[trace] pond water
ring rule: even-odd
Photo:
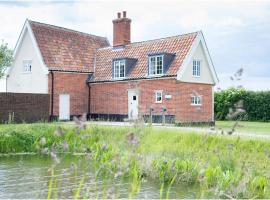
[[[128,198],[131,190],[131,184],[128,180],[118,179],[108,179],[104,177],[100,179],[95,178],[95,171],[91,167],[91,161],[85,156],[60,156],[61,163],[54,167],[53,174],[51,169],[53,162],[50,157],[37,155],[17,155],[15,156],[0,156],[0,199],[7,198],[17,199],[20,198],[47,198],[49,192],[52,194],[51,198],[74,198],[76,191],[82,194],[83,197],[90,198]],[[201,194],[200,188],[198,186],[176,185],[169,189],[169,198],[199,198]],[[152,198],[150,199],[160,198],[160,186],[159,182],[155,182],[150,180],[146,180],[141,183],[140,191],[133,198],[146,199]],[[167,190],[165,187],[164,192],[164,197],[166,197]]]

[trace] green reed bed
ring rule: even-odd
[[[4,125],[0,126],[0,153],[10,153],[33,152],[44,154],[50,154],[57,164],[57,153],[87,153],[90,157],[97,170],[98,175],[129,178],[132,183],[129,197],[133,198],[140,189],[141,179],[148,178],[160,181],[160,197],[169,199],[168,192],[171,186],[178,183],[192,185],[198,185],[203,189],[201,194],[198,198],[206,197],[204,193],[211,192],[217,197],[224,198],[270,198],[270,192],[269,182],[270,178],[270,141],[265,140],[242,138],[231,136],[199,134],[172,129],[152,128],[137,124],[132,127],[124,127],[92,126],[85,129],[73,126],[64,126],[60,127],[56,124],[36,124],[28,125],[23,124],[19,125]],[[76,198],[80,196],[80,192],[76,192]],[[76,191],[80,191],[80,187]],[[81,183],[83,186],[83,179]]]

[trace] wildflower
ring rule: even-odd
[[[107,145],[105,143],[104,145],[103,143],[102,148],[103,151],[107,151],[108,149]]]
[[[126,140],[129,144],[133,145],[137,145],[139,142],[138,138],[136,137],[134,133],[130,133],[126,136]]]
[[[75,116],[74,115],[73,120],[78,128],[81,129],[86,129],[86,123],[85,123],[87,120],[87,116],[85,112],[80,118],[79,118]]]
[[[107,198],[110,199],[115,199],[116,198],[115,195],[115,187],[113,187],[109,189],[107,193]]]
[[[114,178],[118,178],[122,176],[123,174],[123,172],[121,171],[119,171],[115,173]]]
[[[64,133],[61,127],[59,127],[55,130],[54,135],[57,136],[63,136],[64,134]]]
[[[41,154],[48,154],[49,153],[49,149],[48,148],[44,148],[42,149],[41,150]]]
[[[72,162],[70,166],[70,170],[72,173],[76,171],[77,169],[77,168],[76,164]]]
[[[67,141],[63,141],[62,144],[62,146],[63,150],[67,151],[69,149],[69,145],[68,145]]]
[[[43,146],[46,144],[46,138],[44,137],[43,136],[40,140],[40,145]]]
[[[50,156],[51,154],[51,157],[56,164],[60,163],[60,161],[57,156],[54,152],[51,152]]]

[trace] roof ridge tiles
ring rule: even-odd
[[[160,38],[153,39],[141,41],[131,43],[127,45],[124,46],[127,46],[125,47],[130,46],[143,43],[147,43],[161,41],[163,40],[176,38],[183,37],[194,34],[197,34],[201,31],[194,31],[196,32],[192,32],[178,35],[171,36]],[[102,50],[111,49],[115,47],[111,46],[107,46],[109,47],[104,47],[96,49],[99,50],[97,51]]]
[[[64,31],[71,32],[83,35],[94,37],[106,40],[108,39],[105,37],[96,35],[83,32],[75,30],[68,28],[58,26],[54,25],[41,22],[30,20],[29,19],[27,20],[31,23],[34,23],[45,26],[55,29],[63,30]]]

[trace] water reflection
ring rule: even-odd
[[[52,192],[52,198],[74,198],[74,197],[78,191],[82,197],[89,198],[129,198],[130,184],[128,180],[118,179],[111,180],[104,177],[100,179],[95,178],[95,172],[91,165],[91,161],[85,156],[60,156],[61,163],[55,167],[52,174],[51,167],[53,162],[48,156],[32,155],[18,155],[14,156],[0,156],[0,198],[10,198],[14,199],[23,198],[47,198],[49,192]],[[198,187],[195,186],[177,185],[170,189],[169,198],[196,198],[200,197],[200,191]],[[153,199],[160,198],[160,184],[150,180],[146,180],[142,182],[140,192],[134,197],[136,198]]]

